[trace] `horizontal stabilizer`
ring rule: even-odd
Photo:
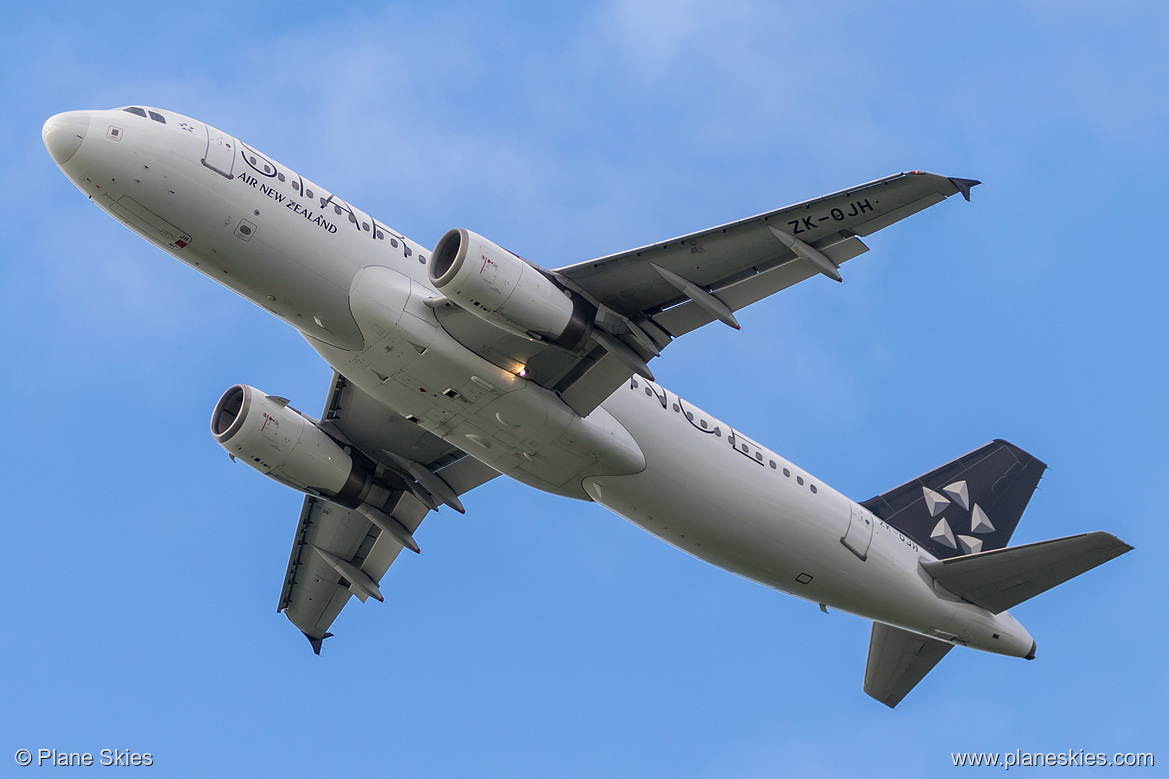
[[[864,681],[864,690],[868,695],[892,708],[898,704],[952,648],[951,644],[929,638],[898,628],[875,622],[872,627],[869,651]]]
[[[946,589],[964,599],[997,614],[1131,550],[1130,546],[1107,532],[1095,531],[1090,533],[924,563],[923,568]]]

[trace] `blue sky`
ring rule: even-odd
[[[0,211],[1,385],[9,407],[3,467],[5,547],[0,766],[19,748],[153,753],[155,776],[388,773],[412,776],[906,776],[946,772],[953,751],[1153,752],[1168,762],[1164,502],[1169,466],[1163,228],[1169,125],[1167,13],[1160,3],[811,4],[706,2],[320,4],[204,1],[181,9],[130,0],[113,5],[73,2],[8,7],[0,35],[4,209]],[[1035,663],[955,650],[892,712],[861,692],[869,624],[753,585],[688,557],[602,510],[498,480],[466,497],[468,516],[432,515],[418,534],[425,554],[398,562],[383,581],[387,603],[349,604],[321,658],[275,608],[301,497],[229,460],[207,431],[212,405],[231,383],[247,382],[311,410],[322,406],[330,370],[291,329],[138,239],[85,200],[55,168],[39,140],[42,121],[59,110],[161,105],[225,129],[426,245],[462,225],[549,267],[571,264],[915,168],[982,180],[969,205],[956,198],[868,239],[872,252],[844,267],[844,285],[817,278],[740,313],[741,334],[714,325],[681,340],[653,365],[659,381],[857,499],[866,499],[993,438],[1011,439],[1051,466],[1014,538],[1016,544],[1103,528],[1138,550],[1012,611],[1039,641]]]

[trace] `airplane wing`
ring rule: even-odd
[[[958,193],[968,196],[970,188],[980,182],[918,172],[894,175],[829,195],[717,227],[560,269],[556,272],[593,296],[597,301],[639,324],[649,322],[647,335],[659,330],[673,339],[719,318],[700,303],[702,296],[692,297],[653,267],[658,266],[718,299],[732,312],[819,273],[836,278],[838,265],[867,251],[860,239]],[[806,252],[806,246],[831,262],[828,266]]]
[[[404,546],[401,540],[383,530],[364,515],[312,496],[305,496],[277,608],[306,635],[318,655],[329,628],[351,596],[382,598],[377,585]],[[431,477],[421,474],[423,481],[411,480],[391,454],[417,464],[440,479],[458,496],[498,476],[497,472],[388,409],[335,373],[320,426],[331,435],[397,473],[395,481],[401,484],[391,515],[412,535],[427,514],[443,500],[425,487]]]
[[[839,192],[691,234],[552,271],[551,276],[563,286],[583,295],[597,310],[583,348],[571,351],[488,330],[475,316],[450,304],[437,311],[441,323],[455,338],[484,357],[513,371],[523,366],[530,379],[558,393],[578,413],[586,415],[636,372],[652,379],[647,363],[675,338],[716,320],[738,328],[733,312],[819,273],[840,281],[839,265],[869,250],[860,239],[958,193],[969,199],[969,190],[980,182],[914,171],[897,174]]]
[[[864,692],[893,709],[953,647],[949,644],[881,623],[873,622],[864,681]]]

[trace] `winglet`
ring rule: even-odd
[[[316,655],[320,656],[323,640],[333,636],[332,632],[326,632],[322,637],[314,637],[305,632],[304,634],[309,641]]]
[[[952,177],[947,179],[955,185],[966,201],[970,202],[970,191],[973,187],[983,183],[977,180],[957,178]]]

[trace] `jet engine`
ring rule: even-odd
[[[567,346],[576,345],[586,333],[589,322],[589,304],[580,297],[558,287],[536,266],[474,233],[461,228],[450,229],[440,240],[431,256],[428,267],[428,278],[445,297],[460,307],[499,327],[548,340]]]
[[[232,455],[260,472],[300,491],[319,495],[348,508],[357,508],[367,502],[379,507],[389,492],[375,483],[368,471],[360,466],[341,445],[321,430],[315,422],[290,406],[286,399],[269,396],[250,386],[234,385],[217,402],[211,422],[211,431],[216,441]]]

